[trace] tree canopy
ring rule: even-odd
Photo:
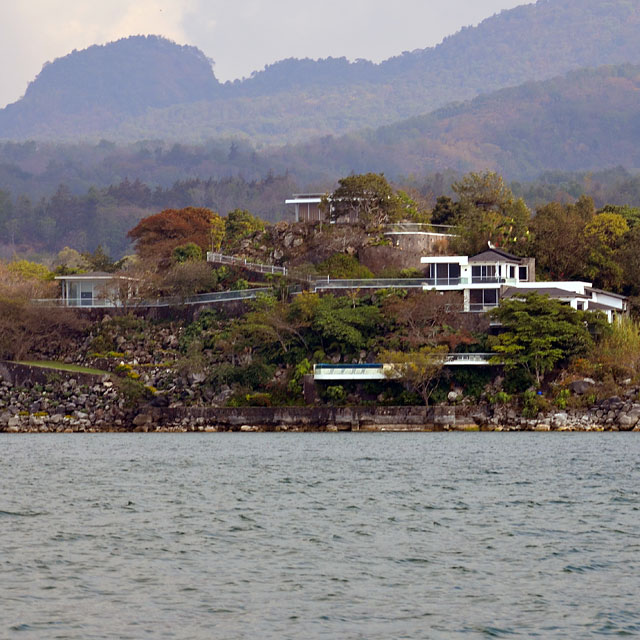
[[[522,296],[502,300],[498,308],[491,311],[491,316],[502,324],[502,331],[494,341],[493,348],[498,354],[494,359],[495,363],[504,365],[507,370],[522,368],[533,377],[539,386],[545,375],[552,370],[556,364],[573,356],[586,352],[593,344],[592,337],[587,327],[587,322],[598,324],[603,322],[599,314],[574,310],[568,305],[560,301],[537,293],[531,292]]]
[[[143,219],[134,228],[129,231],[128,235],[135,243],[136,252],[144,259],[151,259],[157,261],[168,260],[176,247],[190,243],[194,243],[205,253],[209,247],[211,240],[212,221],[220,217],[216,213],[206,208],[188,207],[180,210],[170,209]]]

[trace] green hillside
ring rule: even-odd
[[[451,168],[462,172],[490,168],[512,178],[529,178],[549,169],[572,171],[599,169],[611,166],[640,167],[640,66],[622,65],[573,72],[555,79],[499,91],[466,103],[446,107],[429,115],[410,119],[393,125],[333,139],[322,139],[273,153],[274,163],[296,169],[298,176],[310,178],[334,172],[342,176],[351,172],[382,171],[389,175],[426,173]]]

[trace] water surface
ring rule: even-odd
[[[272,639],[563,638],[640,635],[639,577],[640,439],[634,434],[191,434],[0,435],[2,482],[0,489],[0,638],[171,638]]]

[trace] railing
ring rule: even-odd
[[[317,280],[310,281],[311,288],[315,291],[329,289],[374,289],[397,288],[423,288],[427,280],[423,278],[403,279],[377,279],[373,278],[369,279],[330,279],[328,276],[327,279]]]
[[[469,311],[475,313],[481,313],[489,311],[498,307],[498,302],[494,303],[471,303],[469,306]]]
[[[125,307],[134,308],[165,307],[185,305],[208,304],[255,299],[258,294],[271,292],[271,288],[255,288],[249,289],[208,293],[182,298],[176,296],[153,299],[130,299],[124,302],[112,301],[97,298],[92,300],[72,299],[35,299],[30,302],[36,306],[58,307],[68,307],[89,309],[102,308],[121,308]]]
[[[450,354],[445,357],[445,365],[451,366],[462,365],[485,365],[489,364],[490,359],[498,354],[492,353],[453,353],[455,354]]]
[[[402,223],[396,223],[385,226],[384,232],[388,234],[401,233],[426,233],[435,235],[448,236],[452,237],[455,235],[450,232],[456,227],[448,225],[442,225],[423,223],[410,223],[404,222]]]
[[[472,276],[471,281],[472,284],[501,284],[516,285],[518,282],[518,280],[514,278],[496,277],[497,276],[490,277]]]
[[[246,259],[235,256],[230,256],[214,252],[207,252],[207,262],[237,266],[254,272],[286,275],[287,271],[286,267],[281,267],[272,265],[248,262]]]

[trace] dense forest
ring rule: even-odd
[[[640,141],[638,93],[640,86],[640,66],[623,65],[573,72],[563,77],[504,90],[392,125],[337,137],[329,136],[294,145],[258,150],[249,142],[236,139],[216,139],[203,144],[169,143],[152,139],[124,145],[103,140],[97,143],[10,142],[0,143],[0,188],[35,199],[52,194],[60,184],[66,184],[75,195],[86,192],[92,185],[100,189],[129,178],[165,188],[177,181],[199,178],[219,180],[239,176],[248,181],[261,180],[271,173],[290,176],[300,189],[327,189],[342,175],[372,171],[381,172],[393,179],[412,174],[420,176],[437,172],[494,169],[512,180],[531,180],[546,170],[573,171],[596,171],[615,166],[640,167]]]
[[[529,81],[545,79],[583,67],[595,67],[607,64],[640,63],[640,42],[637,37],[640,20],[640,5],[626,0],[543,0],[492,16],[476,27],[463,29],[435,47],[401,54],[378,65],[365,61],[349,62],[345,59],[283,60],[238,82],[219,84],[207,59],[196,48],[179,46],[161,38],[138,36],[72,53],[45,66],[21,100],[0,111],[0,138],[22,140],[29,138],[67,140],[108,138],[122,142],[150,138],[193,142],[233,135],[252,139],[257,144],[282,144],[321,135],[336,135],[366,127],[374,127],[426,113],[450,103]]]

